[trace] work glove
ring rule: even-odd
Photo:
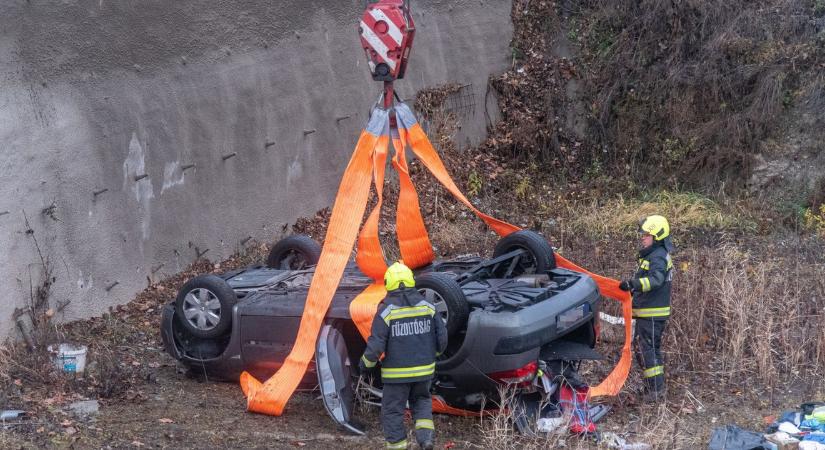
[[[361,375],[367,375],[374,374],[378,368],[378,365],[374,365],[373,367],[368,367],[363,360],[364,359],[359,359],[359,365],[358,363],[359,370]]]
[[[619,288],[623,291],[627,291],[628,292],[632,290],[633,288],[632,284],[630,280],[624,280],[619,284]]]

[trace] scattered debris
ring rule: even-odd
[[[84,418],[90,417],[98,414],[100,406],[98,400],[82,400],[70,404],[68,408],[72,413],[79,417]]]
[[[802,439],[802,442],[813,442],[818,444],[821,446],[825,446],[825,433],[816,432],[805,435]]]
[[[800,433],[800,429],[796,426],[793,424],[789,422],[782,422],[779,426],[779,431],[782,432],[793,435],[794,434],[798,434]]]
[[[797,448],[800,441],[798,439],[794,438],[787,433],[783,432],[777,432],[777,433],[766,435],[765,438],[770,442],[777,445],[780,450],[786,450],[790,449]]]
[[[0,414],[0,421],[6,422],[6,421],[10,420],[23,418],[26,414],[26,412],[22,410],[3,410]]]
[[[561,426],[565,424],[566,420],[562,417],[550,417],[546,418],[541,418],[537,419],[536,428],[538,432],[543,433],[552,433],[558,430]]]
[[[86,364],[87,348],[85,345],[77,345],[65,343],[48,346],[47,350],[52,355],[54,364],[56,368],[66,373],[71,373],[76,374],[84,372]]]
[[[779,419],[768,426],[765,434],[744,430],[733,425],[715,429],[709,446],[709,450],[740,448],[747,449],[774,449],[783,450],[804,449],[825,450],[825,420],[820,421],[819,419],[825,419],[825,403],[819,402],[810,402],[800,405],[799,411],[787,411],[782,413]]]
[[[597,443],[601,445],[605,445],[609,448],[613,449],[628,450],[649,450],[652,448],[650,444],[644,443],[628,443],[627,440],[612,432],[604,432],[599,437]]]

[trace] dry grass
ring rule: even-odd
[[[118,347],[133,345],[135,329],[117,320],[111,314],[88,325],[85,330],[75,326],[69,331],[58,325],[52,325],[52,332],[48,334],[38,333],[37,338],[42,342],[53,343],[64,342],[81,343],[88,346],[86,368],[83,374],[72,374],[64,373],[55,367],[52,356],[45,345],[31,349],[20,343],[8,342],[0,348],[0,359],[4,362],[0,371],[0,385],[5,386],[3,404],[21,407],[32,402],[35,409],[64,401],[88,398],[109,399],[119,397],[127,391],[139,374],[132,368],[128,368],[118,352]]]
[[[587,448],[587,440],[569,436],[567,432],[572,419],[570,415],[564,417],[564,424],[552,433],[540,434],[536,436],[524,436],[519,433],[514,426],[514,411],[517,407],[517,390],[510,386],[501,386],[498,393],[498,399],[493,405],[491,414],[482,416],[479,422],[479,430],[484,448],[508,450],[556,448],[562,446],[569,448]]]
[[[692,400],[687,396],[674,404],[664,404],[646,405],[641,407],[628,425],[624,433],[631,441],[646,443],[657,449],[675,449],[702,448],[703,438],[695,433],[684,429],[682,425],[684,417],[682,412],[688,404],[692,405]]]
[[[638,228],[638,219],[653,214],[661,214],[668,218],[676,235],[688,230],[697,229],[750,231],[756,230],[756,223],[744,211],[730,212],[720,206],[717,202],[695,193],[684,192],[660,191],[637,198],[628,198],[620,196],[607,200],[597,198],[587,202],[576,202],[568,205],[569,226],[575,230],[579,230],[594,239],[602,236],[625,237],[633,237]]]
[[[816,233],[825,238],[825,202],[817,207],[806,208],[802,214],[802,224],[804,228],[812,232]]]
[[[184,271],[149,287],[138,295],[134,301],[100,317],[68,324],[54,323],[48,315],[38,315],[32,333],[33,349],[24,342],[8,340],[0,348],[0,405],[34,412],[43,418],[51,417],[64,403],[82,399],[98,399],[111,401],[140,400],[144,395],[137,386],[153,373],[154,368],[146,365],[146,360],[158,354],[156,341],[158,312],[160,306],[168,302],[186,280],[197,274],[233,269],[261,261],[268,251],[268,245],[251,243],[245,251],[220,264],[213,264],[206,260],[198,260]],[[47,350],[47,345],[63,342],[86,345],[88,349],[85,373],[79,374],[66,374],[54,367],[51,354]],[[42,303],[49,305],[49,296],[44,294]],[[31,310],[41,311],[42,307]]]
[[[554,432],[535,436],[522,436],[513,425],[513,407],[516,403],[514,389],[501,387],[499,395],[503,400],[495,405],[496,412],[481,418],[478,425],[483,448],[508,449],[531,449],[560,448],[581,449],[610,448],[611,436],[623,439],[629,444],[644,443],[656,449],[697,448],[701,446],[703,437],[694,431],[686,430],[683,424],[687,411],[693,412],[704,409],[704,405],[688,390],[681,397],[672,399],[666,404],[643,405],[630,414],[620,432],[608,432],[599,425],[602,434],[590,436],[576,436],[568,433],[571,416],[565,416],[564,424]]]
[[[796,254],[754,255],[732,244],[726,244],[712,252],[707,249],[689,249],[677,259],[678,272],[674,284],[674,313],[668,338],[669,361],[678,369],[701,373],[710,372],[721,381],[742,386],[755,381],[762,387],[771,389],[785,382],[815,383],[825,375],[825,331],[825,264],[806,263]]]
[[[38,448],[38,446],[30,442],[24,440],[7,431],[0,430],[0,448],[13,449],[33,449]]]

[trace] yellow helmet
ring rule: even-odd
[[[398,289],[401,283],[407,288],[411,288],[415,286],[415,283],[413,273],[410,268],[403,264],[404,263],[400,261],[391,265],[387,270],[384,277],[386,290],[391,291]]]
[[[666,218],[660,215],[652,215],[645,218],[640,221],[640,232],[652,235],[657,242],[665,239],[670,235],[670,227]]]

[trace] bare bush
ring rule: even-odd
[[[726,178],[748,176],[751,155],[757,150],[757,144],[783,122],[782,113],[795,101],[792,93],[816,84],[816,79],[809,76],[825,55],[815,43],[816,29],[809,20],[814,14],[809,1],[795,0],[757,1],[694,0],[682,2],[637,1],[587,2],[588,28],[585,44],[591,48],[600,46],[599,39],[611,41],[606,51],[589,59],[595,75],[590,81],[598,106],[598,124],[606,130],[617,151],[612,153],[619,163],[638,161],[638,175],[643,176],[649,168],[663,169],[682,180],[715,184]],[[685,148],[677,153],[667,152],[666,139],[677,139]]]
[[[491,86],[497,96],[503,120],[495,126],[487,147],[503,156],[523,161],[538,161],[562,176],[583,177],[594,172],[661,186],[689,185],[698,188],[737,190],[749,176],[760,143],[793,123],[795,115],[821,116],[825,104],[819,67],[825,60],[825,48],[816,8],[809,0],[693,0],[676,2],[624,0],[613,1],[589,0],[557,2],[521,0],[513,2],[512,71],[491,78]],[[573,112],[589,123],[584,134],[567,120]],[[575,47],[572,56],[553,50],[559,47]],[[571,88],[571,82],[586,89]]]
[[[489,413],[481,416],[479,428],[485,448],[506,449],[535,449],[552,448],[566,445],[567,433],[573,417],[569,414],[564,417],[562,423],[554,433],[538,433],[533,436],[522,435],[515,427],[515,417],[520,407],[518,398],[519,392],[513,385],[500,385],[498,392],[498,397],[493,403]],[[535,424],[538,417],[527,417],[531,424]],[[571,448],[580,448],[579,444],[574,446]]]

